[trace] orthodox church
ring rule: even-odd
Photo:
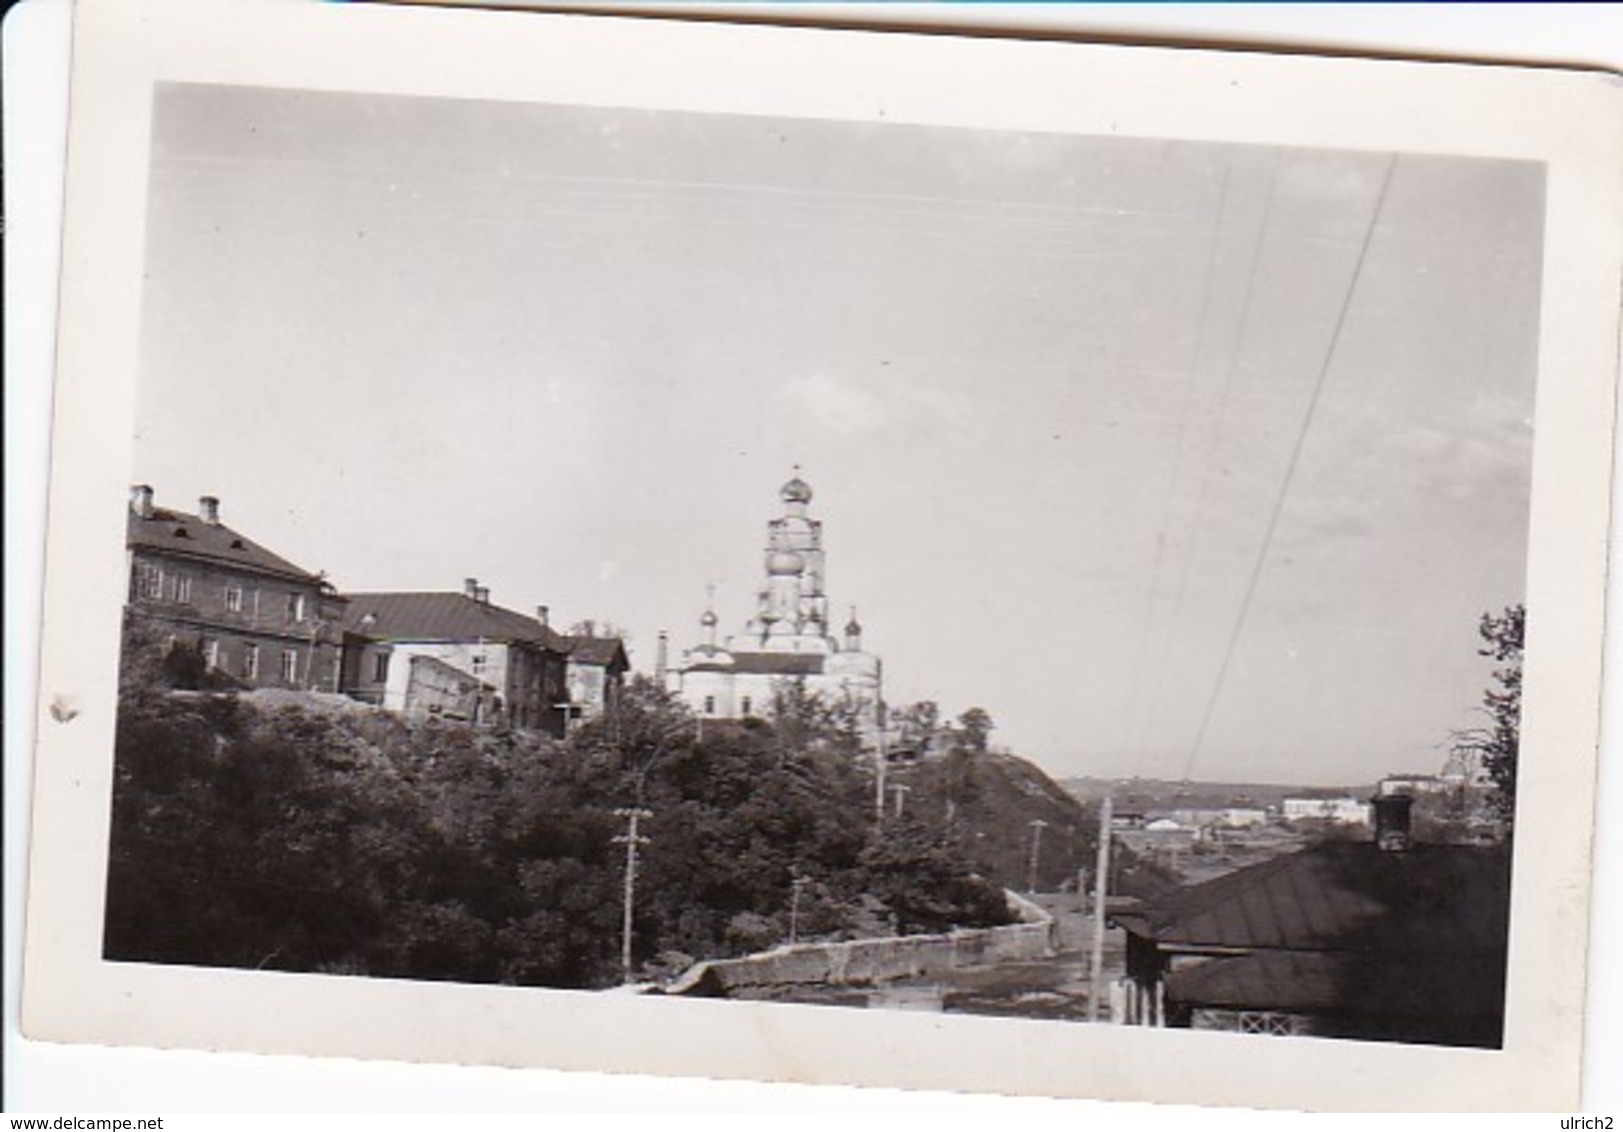
[[[713,608],[707,608],[700,620],[702,640],[662,673],[665,685],[703,719],[739,720],[770,715],[775,695],[787,681],[801,682],[808,693],[854,707],[865,741],[872,743],[878,735],[881,707],[881,659],[862,650],[862,630],[853,608],[839,640],[830,634],[821,521],[808,516],[813,490],[799,476],[797,467],[795,476],[779,490],[784,513],[768,523],[763,582],[757,596],[756,611],[741,631],[718,642],[718,618]]]

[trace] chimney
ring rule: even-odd
[[[550,613],[549,606],[543,604],[536,606],[536,618],[540,625],[544,628],[550,627],[549,620]]]
[[[490,592],[488,587],[482,586],[478,586],[475,590],[474,597],[475,601],[482,605],[488,605]]]
[[[470,577],[466,578],[465,577],[463,595],[471,599],[477,599],[479,586],[476,578]]]
[[[1411,809],[1414,799],[1409,794],[1385,794],[1375,796],[1370,800],[1374,811],[1375,831],[1375,844],[1381,851],[1402,852],[1411,848]]]
[[[138,484],[131,487],[130,504],[131,511],[137,516],[144,519],[150,519],[153,514],[153,501],[154,491],[150,485]]]
[[[199,498],[199,514],[203,522],[208,525],[219,525],[220,521],[219,514],[219,498],[212,495],[204,495]]]
[[[658,635],[658,641],[655,662],[654,679],[658,688],[664,690],[666,685],[668,658],[668,634],[665,630],[661,630]]]

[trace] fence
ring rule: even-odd
[[[1019,922],[994,928],[956,930],[946,933],[789,945],[734,959],[704,961],[691,968],[665,989],[666,994],[725,997],[735,989],[814,984],[869,984],[923,976],[964,967],[1050,957],[1056,952],[1057,930],[1053,918],[1039,906],[1011,892],[1005,892],[1009,907]]]

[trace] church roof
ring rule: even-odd
[[[529,616],[468,597],[460,592],[400,593],[351,593],[343,624],[347,630],[380,639],[428,641],[463,641],[480,640],[532,644],[560,653],[570,652],[570,640]]]
[[[780,496],[787,503],[809,503],[813,497],[813,492],[810,486],[799,476],[797,465],[796,474],[780,490]]]
[[[788,676],[820,674],[823,670],[824,655],[811,653],[740,652],[734,651],[732,655],[734,660],[733,671],[742,674]]]

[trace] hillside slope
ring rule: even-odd
[[[891,770],[891,780],[909,787],[903,802],[903,814],[910,820],[947,829],[952,839],[990,881],[1023,892],[1030,882],[1035,820],[1045,822],[1038,839],[1035,879],[1038,890],[1052,891],[1075,884],[1080,869],[1092,876],[1097,851],[1098,815],[1033,763],[1013,755],[997,753],[975,755],[958,750],[946,756]],[[1111,891],[1123,895],[1149,896],[1170,886],[1171,876],[1118,846],[1113,858]]]

